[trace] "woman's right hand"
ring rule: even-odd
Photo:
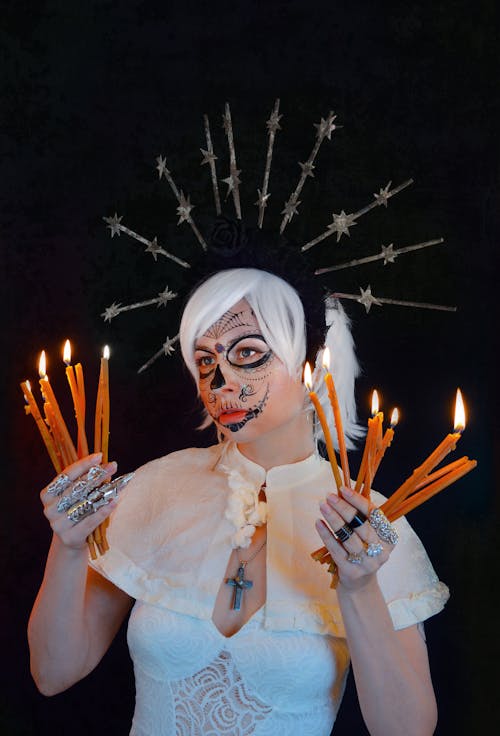
[[[71,491],[71,486],[59,496],[49,492],[50,487],[63,474],[60,474],[41,491],[40,495],[44,509],[44,513],[49,522],[54,533],[66,548],[77,550],[86,549],[86,539],[111,513],[116,505],[116,500],[111,500],[108,504],[102,506],[95,512],[84,518],[76,524],[67,517],[67,512],[57,509],[62,497]],[[102,460],[102,453],[95,453],[79,460],[64,469],[63,473],[68,477],[71,482],[76,481],[93,467],[99,466]],[[107,472],[100,482],[106,482],[110,480],[117,468],[116,462],[108,462],[101,467]]]

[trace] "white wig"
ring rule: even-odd
[[[268,345],[287,368],[291,377],[300,378],[306,353],[306,328],[304,310],[299,295],[293,287],[281,278],[269,272],[251,268],[236,268],[219,272],[205,280],[191,295],[184,310],[180,326],[180,345],[183,358],[195,381],[198,385],[198,372],[194,357],[195,341],[204,334],[210,326],[242,299],[246,299],[253,311]],[[335,381],[348,448],[353,446],[349,439],[359,436],[362,432],[356,421],[356,409],[354,395],[354,383],[359,371],[347,317],[339,302],[329,304],[326,313],[328,329],[324,340],[332,355],[331,372]],[[333,427],[333,415],[329,402],[318,355],[313,376],[313,386],[323,406],[329,422]],[[315,438],[323,441],[321,427],[315,422]],[[207,413],[207,418],[202,427],[210,426],[211,420]]]

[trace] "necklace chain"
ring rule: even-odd
[[[246,560],[240,560],[239,562],[240,566],[246,567],[246,565],[254,559],[264,547],[265,546],[267,542],[267,537],[262,544],[259,547],[253,554],[251,557]]]
[[[254,559],[260,552],[267,543],[267,533],[264,541],[254,553],[251,557],[246,560],[240,560],[239,562],[240,566],[244,567]],[[261,487],[259,492],[259,496],[261,492],[265,493],[266,485],[265,480]]]

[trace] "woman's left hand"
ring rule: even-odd
[[[361,588],[373,581],[377,571],[388,559],[395,545],[387,540],[387,534],[377,532],[367,518],[376,507],[362,495],[342,486],[341,490],[342,496],[331,494],[319,505],[325,521],[318,519],[315,527],[338,569],[339,581],[343,587],[352,590]],[[393,541],[398,540],[396,535]]]

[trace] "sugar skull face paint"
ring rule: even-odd
[[[195,360],[198,367],[200,396],[208,412],[223,433],[229,435],[236,435],[238,440],[249,440],[274,429],[286,421],[291,412],[301,411],[303,403],[303,389],[300,381],[291,378],[285,366],[267,345],[253,311],[245,300],[241,300],[212,325],[197,341],[195,347]]]

